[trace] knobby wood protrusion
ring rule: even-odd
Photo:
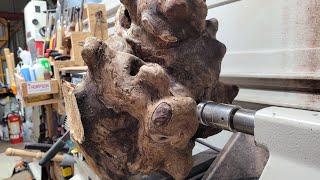
[[[207,8],[204,0],[167,0],[163,1],[149,0],[120,0],[124,4],[119,9],[116,19],[116,33],[104,42],[91,37],[87,39],[82,52],[83,59],[88,66],[88,72],[86,78],[74,91],[84,130],[84,138],[80,146],[84,153],[88,162],[103,179],[126,179],[134,174],[164,171],[170,174],[176,179],[182,179],[187,176],[192,166],[192,151],[195,138],[211,136],[222,130],[200,126],[195,114],[197,102],[211,100],[221,103],[231,103],[238,91],[238,87],[225,85],[219,82],[221,63],[227,48],[215,38],[219,23],[215,20],[206,21]]]

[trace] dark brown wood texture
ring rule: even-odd
[[[226,51],[226,47],[214,38],[218,28],[217,20],[206,21],[207,8],[204,0],[121,0],[124,5],[119,8],[116,19],[116,33],[105,42],[92,38],[87,39],[82,54],[84,60],[88,66],[88,74],[82,85],[77,88],[75,93],[84,129],[85,139],[81,146],[90,165],[105,179],[126,179],[132,175],[140,173],[144,174],[157,171],[165,171],[177,179],[182,179],[187,176],[192,166],[192,150],[194,146],[194,138],[211,136],[219,132],[221,130],[200,126],[195,114],[197,102],[211,100],[219,102],[230,103],[237,94],[238,88],[234,86],[227,86],[220,83],[219,78],[221,63]]]

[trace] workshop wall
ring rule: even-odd
[[[22,13],[25,6],[30,0],[1,0],[1,2],[0,11],[5,12],[18,12]]]
[[[222,80],[228,83],[237,84],[241,89],[236,101],[258,107],[274,105],[288,107],[313,110],[320,110],[320,96],[319,92],[320,84],[319,80],[320,76],[320,48],[320,22],[316,19],[320,19],[320,5],[317,1],[281,0],[262,1],[250,0],[246,0],[215,8],[209,11],[208,18],[214,17],[218,19],[220,24],[217,38],[227,46],[228,50],[223,62],[222,71]]]

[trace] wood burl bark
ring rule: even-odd
[[[195,138],[212,136],[221,130],[200,126],[195,113],[197,103],[207,100],[225,103],[230,103],[237,94],[238,88],[234,86],[228,86],[219,82],[221,62],[226,52],[226,47],[216,39],[218,24],[217,20],[206,20],[207,8],[205,0],[121,0],[123,5],[119,8],[116,18],[116,33],[105,42],[92,38],[86,40],[82,54],[84,60],[88,66],[88,73],[82,84],[76,88],[75,94],[84,130],[84,141],[80,145],[89,163],[103,179],[126,179],[133,175],[164,171],[171,175],[176,179],[182,179],[187,176],[192,166],[192,152]]]

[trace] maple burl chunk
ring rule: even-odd
[[[238,87],[225,85],[219,82],[219,78],[221,63],[227,48],[215,38],[218,27],[217,20],[206,21],[207,8],[204,0],[122,0],[123,5],[119,8],[116,19],[116,33],[105,42],[94,38],[87,38],[82,53],[83,58],[88,67],[88,73],[83,82],[76,88],[75,93],[84,131],[84,140],[80,145],[88,162],[103,179],[126,179],[133,175],[164,171],[171,175],[176,179],[182,179],[187,176],[192,166],[192,152],[195,138],[212,136],[221,130],[200,126],[196,116],[196,104],[202,101],[209,100],[226,103],[232,102],[238,91]]]

